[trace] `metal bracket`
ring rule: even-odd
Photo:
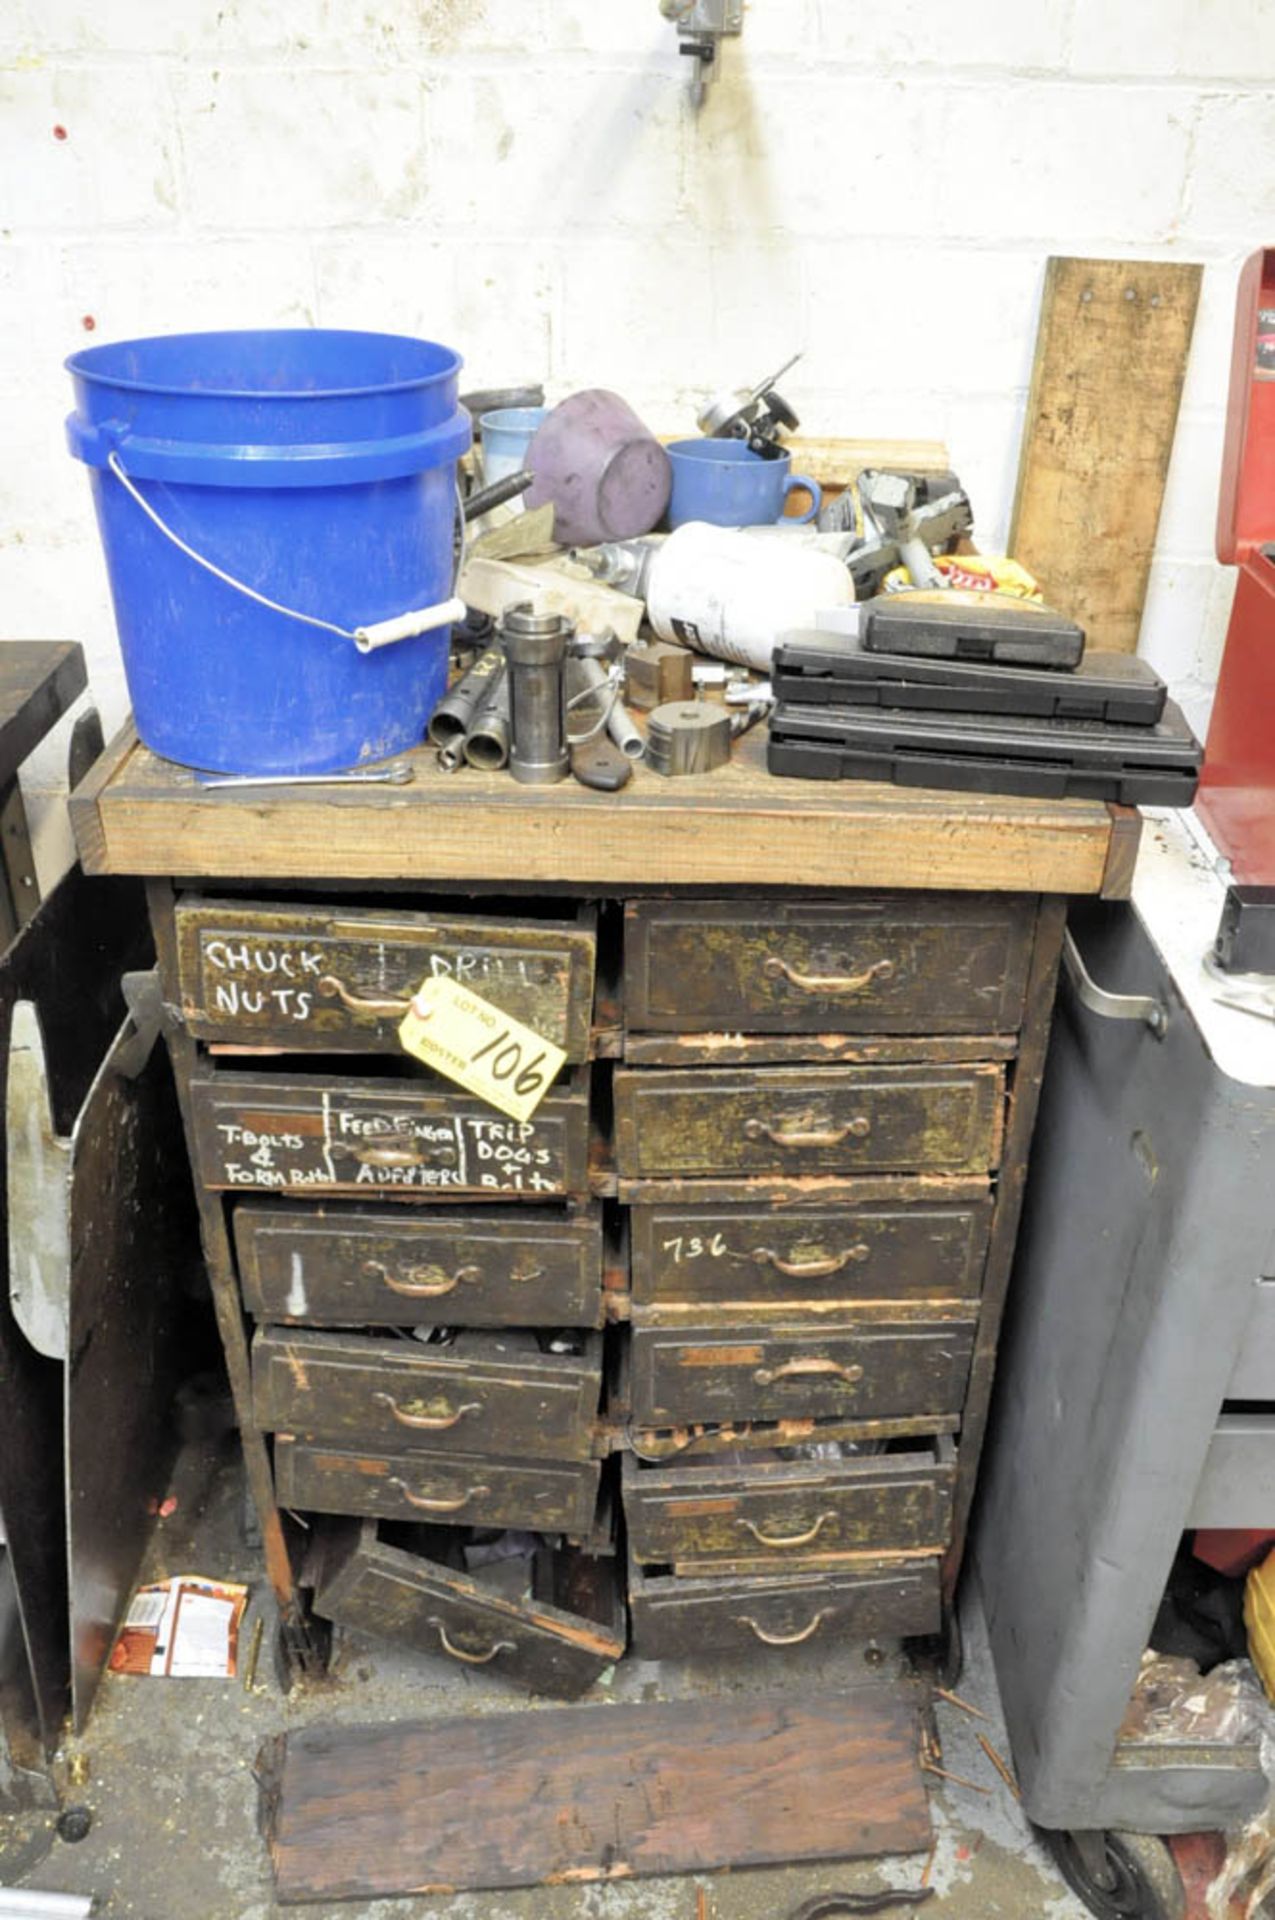
[[[1080,1002],[1090,1011],[1103,1018],[1142,1021],[1160,1039],[1167,1031],[1169,1020],[1167,1008],[1160,1000],[1151,996],[1111,993],[1100,987],[1089,974],[1070,930],[1066,930],[1063,937],[1062,958],[1064,967]]]
[[[693,105],[698,108],[702,103],[707,83],[717,67],[720,42],[723,37],[740,35],[743,27],[743,0],[660,0],[661,13],[679,29],[681,51],[695,62],[695,75],[692,86]]]

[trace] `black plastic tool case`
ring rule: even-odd
[[[1084,634],[1077,625],[1057,614],[1027,606],[994,612],[986,608],[928,600],[918,605],[914,596],[905,593],[868,604],[863,611],[861,633],[865,650],[934,658],[991,661],[1007,664],[1067,670],[1077,666],[1083,654]]]
[[[1186,806],[1196,789],[1201,750],[1178,708],[1170,701],[1160,722],[1149,728],[1121,728],[1099,723],[907,712],[826,705],[779,704],[772,718],[767,762],[771,773],[806,778],[859,778],[903,785],[1045,797],[1079,796],[1129,804]]]
[[[981,662],[868,653],[857,638],[813,631],[789,638],[777,652],[772,680],[776,699],[804,704],[827,703],[917,710],[1011,715],[1106,722],[1132,726],[1152,726],[1161,718],[1167,693],[1164,684],[1147,662],[1126,653],[1088,653],[1074,672],[1045,671]]]

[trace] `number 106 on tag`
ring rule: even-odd
[[[566,1052],[447,975],[426,980],[412,999],[411,1006],[399,1029],[400,1042],[410,1054],[519,1122],[530,1117],[566,1061]]]

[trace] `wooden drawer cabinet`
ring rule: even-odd
[[[630,1211],[632,1296],[635,1307],[686,1308],[808,1301],[814,1309],[861,1300],[974,1299],[980,1289],[992,1209],[990,1190],[985,1182],[972,1198],[947,1205],[917,1200],[857,1207],[755,1206],[636,1206]]]
[[[383,1205],[379,1209],[243,1201],[234,1210],[234,1235],[245,1306],[259,1319],[322,1326],[435,1325],[441,1316],[470,1326],[599,1327],[603,1319],[601,1210],[596,1204],[579,1210],[494,1206],[466,1214]]]
[[[615,1559],[587,1557],[570,1549],[542,1549],[535,1555],[529,1593],[511,1596],[443,1561],[451,1538],[437,1529],[418,1528],[419,1543],[401,1544],[374,1523],[364,1522],[332,1549],[315,1597],[315,1610],[324,1617],[377,1638],[387,1638],[565,1699],[579,1696],[626,1648],[625,1612]]]
[[[683,1576],[646,1568],[633,1559],[629,1569],[629,1602],[634,1654],[647,1660],[730,1653],[755,1656],[764,1649],[783,1649],[841,1639],[860,1641],[937,1633],[942,1622],[938,1554],[908,1559],[879,1560],[867,1558],[812,1570],[752,1575]]]
[[[596,946],[593,909],[583,908],[576,922],[464,916],[459,914],[210,900],[188,895],[175,908],[176,998],[186,1028],[201,1040],[293,1050],[399,1052],[397,1032],[411,995],[427,977],[444,974],[455,978],[565,1050],[572,1062],[589,1056]]]
[[[929,1430],[935,1416],[958,1413],[963,1403],[976,1323],[971,1311],[965,1318],[885,1320],[863,1318],[816,1323],[751,1318],[682,1327],[635,1321],[632,1337],[633,1421],[638,1428],[743,1419],[773,1422],[797,1415],[846,1419],[907,1418],[918,1432]]]
[[[330,1441],[391,1445],[400,1450],[460,1451],[494,1457],[585,1460],[592,1456],[601,1389],[601,1342],[597,1335],[582,1335],[579,1354],[542,1352],[533,1334],[464,1332],[448,1346],[308,1329],[260,1329],[253,1344],[254,1410],[259,1425],[266,1431],[283,1429]]]
[[[897,893],[788,901],[698,899],[631,902],[627,908],[624,983],[626,1023],[633,1031],[791,1033],[843,1032],[881,1035],[998,1033],[1015,1030],[1022,1019],[1036,903],[1016,896]]]
[[[193,1075],[190,1090],[197,1174],[207,1188],[366,1195],[383,1190],[421,1196],[524,1194],[531,1197],[584,1196],[588,1190],[589,1069],[581,1066],[554,1086],[530,1120],[518,1124],[438,1077],[357,1078],[319,1074],[297,1075],[212,1069]]]
[[[421,1521],[559,1533],[581,1541],[590,1535],[597,1510],[601,1469],[598,1461],[569,1463],[526,1458],[500,1459],[485,1455],[330,1446],[280,1432],[274,1442],[275,1481],[281,1505],[297,1510],[340,1515],[364,1515],[399,1521]]]
[[[997,1167],[1001,1143],[1004,1076],[1000,1066],[787,1067],[720,1070],[621,1069],[614,1076],[616,1159],[621,1178],[730,1173],[901,1171],[983,1172]]]
[[[744,1460],[650,1467],[625,1458],[624,1499],[632,1556],[639,1562],[696,1570],[720,1563],[759,1561],[792,1564],[850,1554],[915,1552],[940,1553],[949,1539],[954,1472],[951,1442],[942,1441],[930,1446],[905,1444],[906,1451],[856,1454],[852,1445],[824,1447],[816,1459],[750,1457]]]

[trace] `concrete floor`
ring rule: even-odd
[[[1088,1911],[1066,1890],[977,1742],[980,1731],[1008,1756],[982,1624],[973,1606],[966,1617],[966,1666],[959,1692],[990,1716],[984,1723],[939,1703],[945,1768],[985,1787],[983,1793],[931,1778],[934,1845],[930,1856],[641,1881],[594,1888],[558,1888],[281,1909],[274,1901],[266,1851],[257,1831],[253,1761],[263,1740],[282,1729],[309,1724],[508,1710],[526,1700],[517,1690],[424,1656],[396,1654],[350,1635],[340,1635],[329,1680],[284,1697],[263,1651],[253,1692],[241,1682],[106,1677],[85,1735],[72,1749],[87,1759],[90,1777],[72,1796],[93,1810],[89,1837],[74,1846],[57,1840],[46,1816],[0,1819],[0,1883],[97,1895],[100,1914],[144,1920],[265,1920],[281,1913],[303,1913],[311,1920],[412,1920],[445,1913],[448,1920],[695,1920],[698,1887],[705,1887],[711,1920],[773,1920],[818,1891],[932,1884],[937,1895],[922,1911],[964,1920],[1083,1920]],[[187,1455],[176,1477],[177,1511],[158,1526],[146,1578],[187,1571],[253,1580],[256,1568],[239,1535],[240,1485],[234,1460]],[[589,1701],[663,1698],[785,1686],[851,1687],[865,1671],[857,1653],[819,1654],[813,1644],[771,1661],[672,1666],[626,1660],[594,1688]],[[241,1646],[251,1645],[252,1613]]]

